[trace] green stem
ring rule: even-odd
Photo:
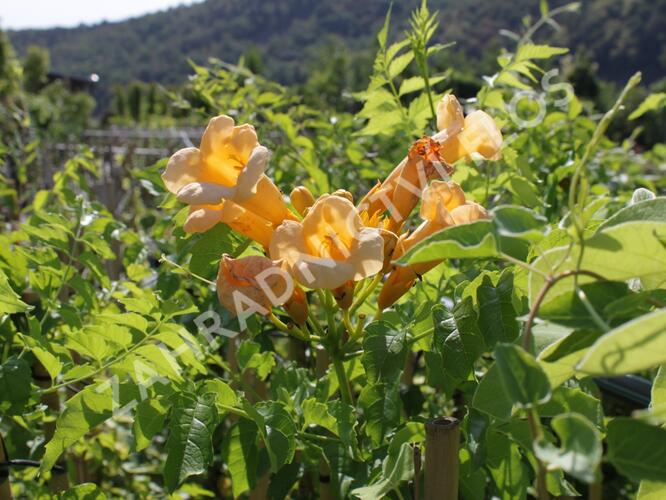
[[[164,254],[162,254],[158,262],[164,262],[169,264],[181,270],[187,274],[207,284],[213,286],[217,286],[214,282],[194,273],[188,269],[187,269],[171,260]]]
[[[546,473],[547,473],[545,465],[541,461],[541,460],[535,457],[537,462],[536,497],[540,500],[549,500],[549,495],[547,490],[546,477]],[[541,440],[543,436],[539,415],[535,408],[533,408],[528,410],[527,417],[531,436],[533,442],[537,442]]]
[[[376,275],[371,282],[356,299],[352,304],[349,310],[352,315],[365,301],[372,293],[382,280],[383,275],[381,272]]]
[[[341,397],[343,402],[349,405],[354,405],[353,398],[351,393],[349,381],[345,371],[342,359],[338,356],[338,352],[332,357],[332,361],[336,372],[340,389]]]

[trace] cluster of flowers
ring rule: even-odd
[[[308,306],[304,289],[330,289],[342,309],[350,308],[356,282],[373,276],[378,280],[387,274],[378,297],[378,306],[382,309],[390,306],[406,293],[419,277],[437,265],[441,260],[400,267],[393,262],[424,238],[449,226],[471,222],[488,216],[485,208],[467,198],[458,184],[447,179],[456,160],[478,155],[486,159],[497,159],[502,145],[502,136],[494,120],[488,114],[477,110],[466,116],[455,96],[447,95],[437,104],[437,134],[415,141],[406,156],[383,182],[378,182],[356,206],[349,191],[341,190],[315,198],[307,188],[300,186],[291,191],[289,206],[281,192],[265,173],[270,156],[269,149],[259,144],[254,127],[247,124],[236,126],[230,116],[217,116],[210,121],[203,135],[200,148],[183,148],[172,156],[162,176],[166,188],[191,208],[183,229],[189,233],[206,231],[221,221],[264,247],[265,256],[248,256],[236,259],[224,254],[221,260],[217,280],[218,295],[222,305],[237,315],[249,311],[267,315],[274,306],[283,306],[298,325],[307,320]],[[405,222],[420,201],[422,223],[411,232],[405,230]]]

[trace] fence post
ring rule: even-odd
[[[425,426],[426,432],[425,477],[425,500],[458,500],[459,448],[460,431],[458,419],[451,417],[440,417],[427,422]]]

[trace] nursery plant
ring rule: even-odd
[[[447,74],[434,73],[430,61],[448,47],[431,43],[439,22],[424,2],[413,14],[408,32],[393,38],[390,11],[377,38],[378,49],[367,89],[353,96],[360,109],[355,115],[305,106],[294,92],[239,67],[212,60],[209,67],[198,66],[177,104],[207,123],[199,144],[178,150],[152,167],[124,172],[122,206],[104,206],[94,188],[103,166],[91,150],[82,149],[57,172],[50,190],[34,190],[2,223],[0,238],[0,436],[0,497],[131,498],[546,498],[565,497],[660,499],[666,497],[666,200],[663,194],[664,146],[638,155],[631,137],[618,142],[606,136],[612,120],[626,119],[625,99],[640,82],[640,73],[629,80],[611,109],[597,115],[559,75],[557,61],[568,49],[534,43],[536,33],[576,10],[576,3],[550,10],[543,1],[540,18],[515,35],[475,98],[460,100],[447,90]],[[613,405],[602,391],[603,381],[630,375],[651,384],[651,401],[637,409]],[[30,152],[3,134],[0,158],[26,158]],[[25,199],[27,182],[19,198],[9,180],[0,177],[4,197]],[[640,107],[647,113],[655,98]]]

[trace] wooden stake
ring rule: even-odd
[[[459,420],[451,417],[440,417],[426,423],[425,484],[425,500],[458,500],[459,445],[460,435]]]

